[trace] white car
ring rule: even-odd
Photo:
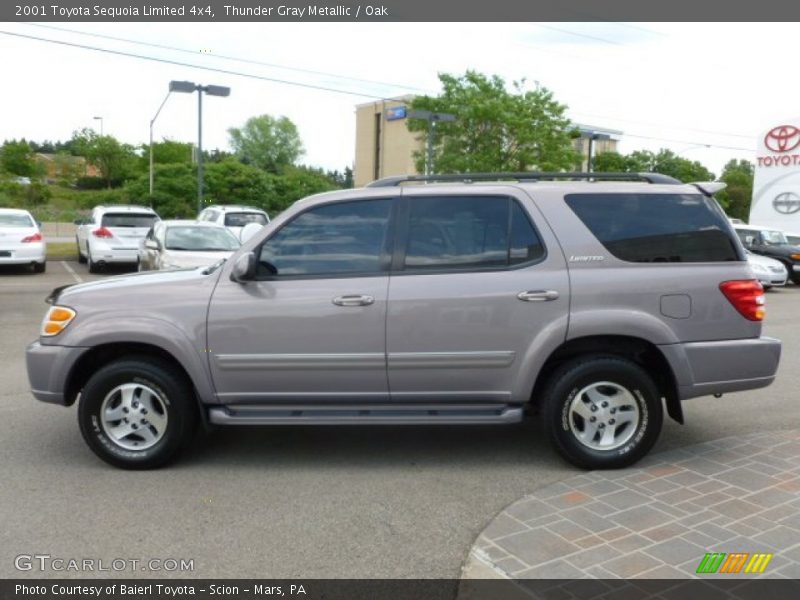
[[[226,227],[217,224],[187,220],[167,220],[156,222],[143,241],[140,248],[138,266],[139,271],[191,268],[209,266],[222,259],[226,259],[240,247],[240,242]]]
[[[126,263],[134,265],[138,262],[140,244],[155,222],[159,220],[158,215],[150,208],[132,205],[121,205],[119,206],[98,206],[94,208],[90,219],[74,221],[79,225],[76,236],[79,262],[88,264],[89,271],[93,273],[108,264]]]
[[[747,257],[754,274],[766,290],[774,286],[785,286],[788,277],[788,273],[784,264],[777,260],[747,251]]]
[[[38,273],[46,272],[46,243],[43,237],[38,224],[28,211],[19,209],[0,208],[0,265],[31,265],[34,271]]]
[[[256,223],[264,226],[270,222],[268,214],[264,211],[260,209],[252,207],[235,205],[214,205],[208,207],[201,211],[197,218],[198,221],[215,223],[227,227],[238,239],[243,227],[251,223]]]

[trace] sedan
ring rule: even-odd
[[[46,269],[46,245],[38,224],[28,211],[19,209],[0,208],[0,265],[31,265],[35,273],[43,273]]]
[[[747,251],[747,255],[748,261],[753,272],[764,288],[768,289],[774,286],[785,286],[788,277],[788,273],[784,264],[777,260]]]
[[[138,267],[140,271],[191,268],[210,266],[221,259],[226,259],[239,248],[240,242],[226,227],[217,224],[185,220],[168,220],[156,222],[140,245]]]

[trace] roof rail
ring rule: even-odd
[[[398,186],[404,183],[423,183],[446,182],[472,183],[478,181],[500,181],[505,180],[518,181],[566,180],[640,181],[655,184],[682,184],[679,180],[669,176],[657,173],[592,172],[504,172],[500,173],[464,173],[429,175],[425,176],[413,175],[390,176],[369,183],[366,187],[391,187]]]

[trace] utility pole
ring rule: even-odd
[[[435,138],[436,123],[441,122],[452,122],[456,120],[456,116],[448,113],[440,113],[423,110],[412,110],[407,112],[407,118],[426,120],[428,124],[426,150],[425,175],[432,175],[434,172],[434,164],[433,153]]]

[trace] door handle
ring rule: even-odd
[[[367,295],[345,295],[334,298],[332,301],[334,305],[345,307],[364,306],[372,305],[374,302],[374,297]]]
[[[528,302],[536,302],[556,300],[559,296],[559,292],[552,290],[538,290],[536,291],[530,291],[520,292],[517,296],[518,299]]]

